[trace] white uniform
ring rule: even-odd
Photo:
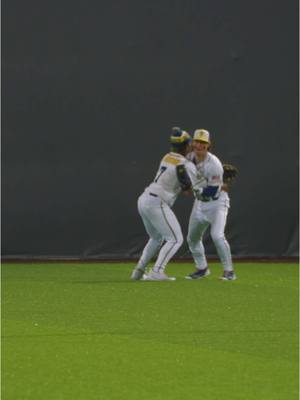
[[[138,211],[141,216],[146,230],[150,238],[143,251],[137,267],[141,269],[145,269],[150,260],[156,255],[163,242],[165,242],[159,253],[155,264],[153,270],[157,272],[163,272],[168,262],[177,251],[183,242],[183,237],[180,225],[174,213],[171,208],[175,201],[181,191],[180,183],[177,177],[176,167],[179,165],[184,165],[193,185],[197,187],[197,172],[193,163],[189,161],[182,155],[178,153],[170,152],[163,157],[154,180],[145,190],[138,200]]]
[[[204,200],[195,200],[191,214],[189,224],[188,235],[187,239],[189,247],[198,269],[203,269],[207,268],[207,261],[205,256],[205,252],[202,240],[205,231],[210,225],[210,233],[223,267],[225,271],[232,271],[232,260],[230,247],[225,237],[224,233],[228,211],[230,206],[230,200],[227,192],[221,190],[223,182],[223,168],[221,162],[216,156],[209,152],[204,161],[197,164],[194,152],[187,154],[187,158],[195,163],[198,174],[198,179],[205,178],[208,186],[213,186],[217,187],[217,191],[213,197],[202,198]]]

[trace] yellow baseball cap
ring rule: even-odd
[[[202,141],[208,143],[210,143],[210,135],[209,131],[208,131],[204,129],[198,129],[196,130],[195,130],[193,138],[195,140]]]

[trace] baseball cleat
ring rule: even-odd
[[[149,281],[175,281],[176,279],[175,277],[171,277],[167,276],[164,272],[158,273],[160,272],[154,272],[152,269],[144,278],[144,280]]]
[[[237,278],[234,272],[235,271],[224,271],[223,275],[220,278],[220,279],[225,281],[236,280]]]
[[[146,271],[140,268],[136,267],[133,271],[131,276],[131,280],[139,280],[143,279],[145,272]]]
[[[189,280],[194,280],[203,278],[209,275],[210,275],[210,270],[207,268],[203,269],[198,269],[193,273],[184,277]]]

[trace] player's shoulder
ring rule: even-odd
[[[186,160],[184,156],[178,153],[170,152],[171,153],[167,153],[162,159],[162,162],[165,163],[173,165],[177,165],[184,164],[185,160]]]
[[[187,170],[187,171],[191,172],[196,173],[196,168],[195,164],[191,161],[187,159],[185,159],[184,165]]]
[[[195,156],[195,153],[193,152],[191,152],[186,155],[186,159],[189,161],[193,161]]]
[[[222,165],[222,164],[219,158],[215,155],[209,152],[208,153],[208,162],[213,165],[223,168]]]
[[[196,157],[195,152],[191,151],[193,152],[188,153],[186,156],[186,161],[193,164],[195,167],[197,163],[196,161]]]

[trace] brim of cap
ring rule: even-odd
[[[209,140],[202,138],[193,138],[193,140],[198,141],[204,142],[209,144],[211,142]]]

